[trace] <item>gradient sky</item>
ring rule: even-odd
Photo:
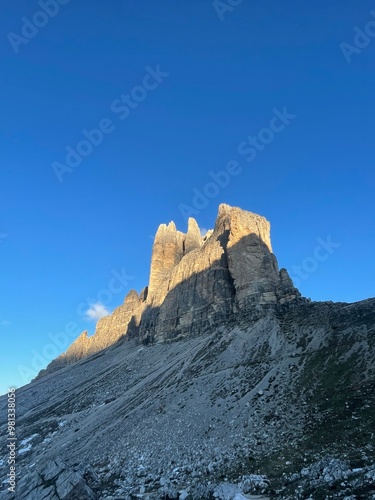
[[[303,294],[315,300],[355,301],[374,296],[374,266],[375,38],[360,38],[354,28],[374,30],[373,2],[360,0],[239,2],[235,8],[207,0],[66,1],[54,18],[38,14],[44,1],[19,0],[3,4],[0,25],[1,88],[0,277],[1,394],[10,386],[24,385],[84,329],[94,332],[96,316],[121,304],[130,288],[140,289],[147,284],[153,235],[160,223],[174,220],[179,230],[186,230],[186,211],[192,210],[201,227],[212,228],[219,203],[223,202],[261,214],[271,221],[273,248],[281,267],[287,267]],[[101,143],[75,167],[58,179],[52,165],[66,165],[67,145],[75,149],[86,133],[100,126],[106,130]],[[274,116],[284,110],[295,117],[271,137],[268,128]],[[217,189],[210,174],[225,170],[232,161],[238,175],[230,175]],[[257,140],[256,158],[246,145],[249,136]],[[193,198],[197,191],[211,195],[198,206]],[[343,54],[342,42],[355,46],[350,56]],[[37,34],[28,21],[40,24]],[[267,143],[262,145],[257,138],[259,133]]]

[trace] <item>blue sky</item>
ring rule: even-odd
[[[374,4],[363,0],[301,1],[229,2],[194,0],[187,2],[144,0],[140,2],[65,0],[61,4],[19,0],[3,5],[0,23],[1,164],[0,185],[0,278],[1,394],[11,385],[23,385],[86,328],[93,334],[96,316],[119,305],[130,288],[140,289],[147,284],[152,242],[158,224],[174,220],[179,229],[186,230],[186,215],[192,213],[204,229],[213,226],[219,203],[223,202],[262,214],[271,221],[273,246],[280,266],[289,269],[303,294],[316,300],[357,301],[374,295],[375,274],[373,260],[374,234],[375,22]],[[66,156],[78,147],[82,157]],[[372,36],[357,34],[366,29]],[[51,14],[40,14],[43,6]]]

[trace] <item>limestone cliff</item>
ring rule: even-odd
[[[113,344],[123,337],[137,338],[146,344],[190,336],[195,336],[221,325],[241,318],[256,319],[265,309],[298,299],[301,295],[294,286],[285,269],[279,271],[276,258],[272,252],[270,236],[270,223],[263,217],[222,203],[219,210],[214,229],[202,238],[197,222],[190,217],[186,234],[177,230],[174,223],[162,224],[158,228],[153,245],[149,285],[140,295],[133,289],[127,296],[124,303],[109,316],[102,318],[97,324],[95,334],[90,338],[85,331],[65,353],[51,363],[49,371],[99,351]]]

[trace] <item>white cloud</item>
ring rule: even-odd
[[[89,321],[97,321],[103,317],[111,314],[111,312],[106,306],[99,302],[90,305],[88,309],[85,314],[85,319]]]

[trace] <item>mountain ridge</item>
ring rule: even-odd
[[[317,500],[334,499],[375,498],[375,298],[354,303],[314,302],[300,296],[285,270],[279,271],[269,238],[270,225],[263,217],[221,204],[214,229],[203,239],[195,223],[190,220],[187,234],[178,232],[173,224],[163,225],[156,234],[150,276],[150,290],[130,291],[123,304],[110,316],[99,321],[96,334],[90,338],[84,331],[68,350],[62,363],[58,363],[33,382],[16,390],[18,451],[17,462],[17,499],[40,500],[134,500],[139,498],[161,500],[245,500],[257,495],[290,500],[313,498]],[[6,485],[7,446],[2,442],[0,446],[0,480]],[[0,425],[6,425],[6,397],[0,397]],[[0,500],[10,497],[3,491]]]
[[[88,336],[87,331],[83,332],[68,349],[38,375],[41,376],[99,351],[113,344],[125,336],[138,338],[146,343],[163,341],[179,336],[189,336],[199,334],[196,330],[209,329],[228,321],[230,316],[243,313],[257,305],[281,304],[301,297],[284,268],[279,272],[276,258],[271,251],[270,224],[264,217],[224,204],[220,204],[214,229],[202,237],[196,220],[189,217],[187,234],[177,230],[174,222],[160,225],[155,236],[151,260],[149,284],[138,294],[134,289],[128,293],[123,304],[116,308],[112,314],[99,320],[94,335]],[[206,317],[207,321],[200,320],[198,316]],[[196,321],[200,326],[194,327]]]

